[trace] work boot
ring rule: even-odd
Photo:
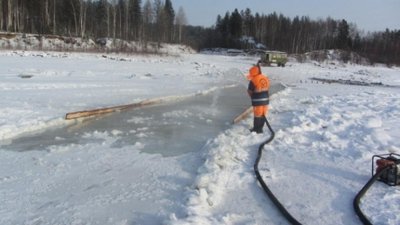
[[[254,117],[253,124],[254,125],[252,129],[250,129],[250,132],[256,132],[258,134],[263,133],[263,129],[265,121],[264,117]]]

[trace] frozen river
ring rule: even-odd
[[[38,132],[26,134],[2,144],[1,149],[6,163],[3,168],[19,168],[5,172],[4,179],[16,179],[12,182],[2,183],[1,193],[5,198],[0,211],[4,215],[2,224],[36,224],[81,224],[163,224],[172,216],[182,218],[186,216],[187,199],[181,196],[188,194],[188,189],[195,181],[197,171],[202,166],[207,143],[232,125],[232,119],[249,107],[250,101],[243,84],[205,94],[134,110],[128,110],[82,121],[77,121],[67,126],[53,128]],[[278,85],[273,87],[272,93],[284,87]]]
[[[46,130],[40,133],[36,133],[24,136],[13,140],[9,145],[3,146],[5,149],[18,151],[41,150],[48,150],[55,146],[92,143],[103,141],[94,134],[108,132],[115,135],[116,139],[110,147],[117,148],[132,145],[142,145],[147,146],[141,150],[147,153],[158,153],[164,156],[173,156],[199,150],[207,141],[232,125],[233,118],[249,107],[250,101],[246,91],[246,87],[241,85],[211,92],[205,95],[199,95],[179,101],[165,103],[158,105],[145,107],[140,109],[128,110],[102,116],[97,118],[87,119],[65,127],[54,128]],[[278,84],[273,86],[271,92],[273,93],[284,88]]]

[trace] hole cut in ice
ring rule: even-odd
[[[5,149],[18,151],[41,150],[54,150],[58,146],[64,149],[77,144],[104,143],[110,147],[117,148],[128,146],[143,152],[161,154],[166,157],[178,155],[200,150],[208,140],[213,138],[232,125],[232,119],[250,106],[250,100],[246,89],[242,85],[211,92],[205,95],[199,95],[179,101],[165,103],[134,110],[129,110],[111,114],[101,117],[87,120],[67,127],[57,128],[15,139]],[[271,89],[272,93],[285,88],[281,85],[274,85]]]

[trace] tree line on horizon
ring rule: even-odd
[[[249,40],[242,37],[251,37],[258,42],[263,44],[270,50],[275,50],[284,51],[293,54],[300,54],[317,50],[334,49],[338,49],[350,52],[354,52],[375,62],[400,65],[400,30],[391,30],[387,29],[381,32],[371,32],[365,33],[359,30],[355,24],[349,23],[345,20],[335,20],[331,18],[312,20],[307,16],[297,16],[292,19],[281,14],[273,13],[265,15],[257,13],[253,15],[250,9],[239,11],[236,9],[231,13],[228,11],[224,16],[218,15],[215,25],[209,29],[204,29],[205,37],[200,48],[213,48],[217,47],[247,49],[252,47],[252,43],[242,40]]]
[[[243,37],[248,37],[265,46],[270,50],[284,51],[293,54],[300,54],[311,51],[329,49],[338,49],[355,52],[375,62],[400,65],[400,30],[389,30],[365,33],[357,28],[355,24],[349,23],[345,20],[335,20],[331,18],[313,20],[306,16],[290,18],[278,13],[264,14],[252,13],[250,9],[229,11],[224,16],[218,15],[214,27],[205,27],[188,25],[186,14],[181,6],[176,14],[171,0],[110,0],[0,0],[0,27],[2,31],[9,32],[47,34],[87,38],[116,38],[129,41],[137,41],[146,45],[149,42],[179,43],[188,45],[198,50],[205,48],[226,48],[249,49],[256,47],[251,43],[243,41]]]
[[[148,41],[172,43],[181,41],[183,26],[186,25],[186,15],[181,7],[176,14],[172,4],[171,0],[146,0],[143,4],[141,0],[34,0],[0,0],[0,18],[1,30],[8,32],[45,34],[59,35],[72,37],[93,38],[116,38],[131,41],[150,42]]]

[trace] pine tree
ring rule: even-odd
[[[100,0],[97,2],[96,11],[96,23],[95,21],[96,27],[96,33],[97,37],[108,37],[109,35],[109,31],[108,8],[108,4],[107,0]]]
[[[130,35],[130,39],[134,40],[138,40],[140,36],[141,25],[142,23],[141,1],[139,0],[130,0],[129,3],[129,25]]]
[[[173,39],[173,30],[174,26],[175,14],[172,4],[171,0],[167,0],[165,1],[164,10],[163,8],[165,18],[164,25],[165,30],[164,31],[164,41],[169,42],[171,42]]]
[[[341,49],[348,49],[349,47],[349,26],[346,20],[343,19],[339,24],[338,27],[338,33],[336,41],[337,41],[337,47]]]
[[[151,0],[146,0],[146,1],[143,7],[143,22],[142,27],[143,25],[143,41],[146,48],[147,46],[147,42],[149,41],[151,33],[151,30],[152,24],[154,20],[154,15],[151,2],[149,1]]]
[[[153,5],[154,9],[153,9],[155,16],[155,31],[153,35],[155,36],[154,40],[156,40],[158,44],[158,46],[159,48],[161,43],[164,30],[164,12],[163,7],[164,7],[161,1],[162,0],[154,0],[154,4]]]
[[[124,38],[125,36],[125,20],[126,22],[125,15],[126,17],[125,10],[125,4],[126,6],[125,0],[118,0],[117,6],[116,9],[117,13],[116,11],[116,36],[119,38]]]
[[[239,38],[242,34],[242,18],[240,14],[237,9],[235,9],[230,18],[229,25],[230,29],[230,34],[231,34],[233,38]]]
[[[248,7],[244,12],[240,13],[242,14],[243,22],[243,34],[247,36],[251,36],[254,37],[255,35],[254,22],[254,18],[252,14],[250,9]]]
[[[223,43],[222,47],[231,47],[230,44],[230,13],[228,12],[227,11],[223,19],[222,20],[221,28],[222,38],[222,43]]]

